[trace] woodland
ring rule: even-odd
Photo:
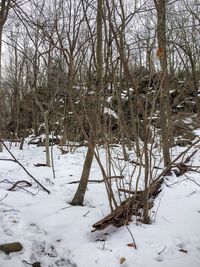
[[[200,267],[200,205],[200,26],[200,5],[199,0],[0,0],[0,267],[16,266],[51,267],[57,266],[142,267],[148,263],[152,266],[177,267]]]

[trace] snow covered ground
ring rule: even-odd
[[[200,188],[196,183],[200,184],[200,173],[188,172],[188,176],[192,181],[183,176],[177,177],[173,175],[168,177],[161,193],[156,200],[151,216],[156,220],[150,225],[137,224],[133,221],[128,227],[115,228],[111,226],[104,230],[91,233],[92,225],[110,212],[104,183],[89,184],[85,199],[84,207],[71,206],[67,203],[71,201],[78,184],[67,184],[71,181],[79,180],[86,152],[86,147],[80,147],[72,154],[61,155],[60,150],[55,147],[54,154],[56,179],[53,180],[52,169],[47,167],[35,167],[34,164],[45,162],[44,148],[25,144],[24,150],[20,151],[18,147],[12,146],[11,150],[19,161],[45,186],[51,191],[50,195],[38,189],[36,184],[26,189],[37,195],[28,193],[21,189],[12,192],[6,190],[12,186],[4,180],[15,182],[19,180],[31,180],[18,164],[10,161],[0,161],[0,244],[17,241],[22,243],[24,250],[8,255],[0,251],[0,267],[16,267],[31,266],[26,263],[40,262],[42,267],[70,266],[87,267],[115,267],[119,266],[130,267],[141,267],[145,266],[154,267],[158,266],[165,267],[200,267]],[[94,161],[90,179],[103,179],[98,166]],[[200,166],[200,148],[190,163],[194,166]],[[137,244],[137,249],[126,245],[133,242],[129,230],[133,235]],[[0,154],[0,158],[12,158],[5,150]],[[120,260],[123,256],[125,260],[121,265]]]

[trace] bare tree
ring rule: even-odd
[[[8,16],[8,13],[10,9],[11,5],[11,0],[1,0],[0,7],[0,92],[1,94],[2,82],[2,40],[3,28]],[[3,149],[1,143],[0,145],[0,153],[2,150]]]
[[[0,86],[1,84],[1,63],[2,47],[2,40],[3,28],[8,16],[8,13],[11,7],[11,0],[1,0],[0,7]]]
[[[88,146],[88,150],[86,156],[81,178],[80,182],[74,197],[71,203],[73,205],[82,205],[84,200],[84,197],[87,187],[90,171],[94,155],[95,146],[97,138],[98,128],[99,127],[98,122],[100,122],[99,117],[99,116],[101,112],[100,99],[101,99],[102,83],[103,64],[102,57],[102,45],[103,39],[102,41],[103,18],[103,0],[98,0],[97,3],[96,27],[97,31],[96,50],[96,81],[95,94],[94,103],[93,108],[94,106],[94,112],[90,118],[90,130],[88,142],[89,142]]]
[[[170,148],[172,141],[173,136],[172,135],[172,120],[170,116],[171,115],[170,106],[169,96],[168,79],[167,53],[166,28],[166,0],[154,0],[155,5],[157,14],[157,35],[158,47],[157,54],[159,58],[160,62],[161,69],[160,80],[161,82],[160,87],[160,116],[162,136],[163,154],[165,167],[171,162],[170,155]]]

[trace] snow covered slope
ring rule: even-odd
[[[175,177],[175,175],[168,177],[161,193],[158,197],[152,212],[152,217],[156,220],[150,225],[145,225],[133,222],[127,227],[116,228],[110,227],[102,231],[91,233],[92,225],[110,212],[107,199],[104,183],[89,184],[85,199],[85,204],[82,208],[68,205],[74,194],[78,184],[68,184],[69,181],[79,180],[87,148],[78,148],[74,154],[61,155],[60,151],[55,146],[54,153],[56,179],[52,178],[52,169],[47,167],[35,167],[34,164],[45,162],[45,154],[42,147],[30,146],[26,144],[23,151],[13,145],[11,150],[20,162],[45,186],[51,191],[50,195],[38,189],[36,184],[26,189],[36,195],[31,194],[21,189],[12,192],[6,190],[12,186],[7,181],[15,182],[19,180],[30,180],[27,174],[16,163],[9,161],[0,161],[0,244],[17,241],[22,243],[24,250],[7,255],[0,251],[0,267],[16,267],[31,266],[26,263],[40,262],[42,267],[70,266],[87,267],[115,267],[119,266],[134,267],[148,267],[200,267],[200,185],[200,174],[193,172],[187,173],[189,180],[186,176]],[[92,165],[91,179],[101,179],[101,174],[96,161]],[[195,166],[200,166],[200,150],[191,163]],[[137,250],[127,244],[133,243],[130,231],[134,237],[137,244]],[[11,158],[5,150],[0,154],[0,158]],[[122,256],[124,261],[120,263]]]

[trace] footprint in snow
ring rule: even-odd
[[[163,256],[162,255],[158,255],[155,259],[156,261],[161,262],[164,260]]]
[[[19,212],[12,207],[7,205],[1,205],[0,214],[2,218],[0,220],[0,227],[5,235],[10,236],[12,236],[15,231],[16,231],[15,229],[18,225],[20,221]]]
[[[70,259],[59,256],[59,252],[52,243],[49,243],[45,241],[33,241],[31,249],[32,253],[30,257],[30,262],[37,262],[41,261],[41,266],[43,261],[48,267],[77,267],[77,265]],[[62,251],[62,254],[70,254],[70,251]]]
[[[56,261],[55,264],[57,267],[76,267],[78,266],[69,259],[65,259],[63,258],[61,259]],[[53,265],[51,266],[53,267]]]
[[[34,223],[30,223],[30,224],[26,226],[26,228],[28,232],[33,234],[37,234],[41,235],[42,234],[46,235],[47,233],[45,230],[41,229],[38,225]]]
[[[58,253],[54,245],[45,241],[34,241],[32,244],[32,250],[31,259],[32,261],[36,261],[40,259],[39,258],[46,256],[52,258],[56,258],[58,257]]]
[[[4,229],[3,233],[4,231],[4,235],[5,234],[8,236],[12,236],[13,235],[13,231],[12,231],[9,229]]]
[[[72,258],[71,251],[59,247],[58,250],[54,244],[45,240],[47,236],[47,232],[39,227],[37,224],[33,223],[27,225],[22,229],[24,229],[23,234],[18,231],[18,236],[21,234],[26,240],[25,250],[31,251],[28,262],[41,262],[41,267],[42,265],[43,262],[45,267],[78,267],[70,258]],[[14,236],[16,232],[15,228],[19,226],[21,220],[20,216],[20,212],[16,210],[11,206],[4,204],[0,203],[0,217],[2,217],[0,220],[0,226],[1,232],[8,236]],[[8,257],[5,259],[9,259],[8,256],[3,254],[1,257]],[[30,249],[27,248],[30,244]],[[67,257],[63,257],[64,254]]]
[[[175,241],[176,245],[179,249],[183,249],[185,247],[189,244],[191,243],[190,239],[188,239],[176,238]]]

